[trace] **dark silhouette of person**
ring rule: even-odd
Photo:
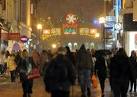
[[[122,48],[121,48],[117,51],[116,55],[113,55],[115,56],[111,58],[109,69],[110,71],[110,81],[111,89],[114,95],[114,97],[127,97],[127,93],[129,85],[129,81],[130,77],[133,73],[132,72],[132,67],[131,69],[129,58],[126,53],[124,49]]]
[[[104,92],[105,82],[107,75],[107,68],[105,62],[104,54],[101,53],[96,56],[95,69],[95,73],[97,73],[97,77],[98,76],[101,88],[101,91],[102,97],[104,97]]]

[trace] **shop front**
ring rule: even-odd
[[[131,51],[134,50],[137,52],[137,31],[129,31],[131,32],[126,32],[125,37],[126,38],[125,43],[125,48],[128,55],[129,57],[131,55]]]
[[[134,50],[137,52],[137,22],[133,21],[133,13],[127,13],[123,15],[123,28],[125,36],[124,42],[126,51],[129,56],[131,55],[131,51]]]

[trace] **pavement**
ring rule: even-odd
[[[0,97],[22,97],[22,93],[21,82],[20,83],[19,79],[17,79],[16,82],[12,83],[9,79],[7,82],[0,82]],[[49,93],[45,91],[43,80],[40,77],[39,79],[35,79],[34,81],[33,92],[32,97],[50,97],[50,94]],[[81,93],[79,85],[75,85],[71,87],[70,92],[71,90],[70,94],[70,97],[80,97],[81,95]],[[91,95],[92,93],[91,97],[101,97],[101,92],[99,84],[97,88],[93,88],[92,86]],[[110,88],[109,82],[110,81],[106,80],[105,87],[105,97],[112,97],[111,89]],[[127,96],[129,97],[137,97],[137,95],[131,94],[129,95]]]

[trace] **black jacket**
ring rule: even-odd
[[[106,78],[107,76],[107,68],[105,62],[105,60],[103,56],[98,56],[100,57],[96,57],[95,67],[95,71],[98,75],[100,78]]]
[[[110,81],[112,79],[121,81],[122,80],[129,80],[131,74],[131,70],[129,58],[124,56],[115,55],[111,60],[109,68],[110,70]]]
[[[52,59],[47,68],[45,72],[44,80],[45,86],[47,91],[51,91],[60,90],[69,91],[70,86],[75,82],[76,75],[75,72],[73,64],[71,63],[69,59],[66,59],[68,58],[64,55],[59,54],[53,59]]]

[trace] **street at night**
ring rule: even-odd
[[[18,81],[14,83],[12,83],[9,81],[5,82],[4,82],[0,84],[0,97],[22,97],[22,92],[21,83]],[[43,83],[42,79],[37,79],[34,81],[33,94],[32,92],[32,97],[50,97],[50,93],[46,92],[44,87],[44,83]],[[71,90],[70,97],[81,97],[81,93],[79,85],[74,85],[72,89],[71,87]],[[92,87],[91,94],[92,92],[91,96],[92,95],[91,97],[101,97],[100,92],[100,87],[99,87],[95,89],[93,88]],[[106,80],[105,95],[105,97],[112,97],[112,93],[111,93],[109,84],[108,80]],[[128,97],[135,97],[137,96],[132,94],[132,96],[129,95],[129,93],[128,93]]]
[[[0,97],[22,97],[22,93],[21,82],[20,84],[19,80],[14,83],[9,82],[11,81],[4,82],[0,84]],[[44,86],[42,79],[36,79],[35,81],[34,79],[34,84],[32,97],[50,97],[50,94],[45,91]],[[80,88],[78,85],[74,85],[72,90],[72,87],[71,90],[71,94],[70,92],[71,97],[80,97],[81,93]],[[92,96],[90,97],[100,97],[100,91],[99,87],[96,89],[92,89],[91,94],[92,92]],[[107,83],[105,90],[105,97],[111,97],[110,86],[109,88],[108,81],[106,81],[106,85]]]
[[[0,97],[137,97],[137,27],[137,0],[0,0]]]

